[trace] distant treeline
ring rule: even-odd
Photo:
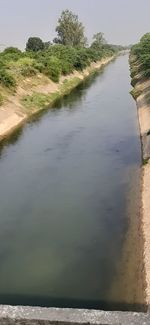
[[[132,84],[134,87],[136,83],[142,78],[150,78],[150,33],[146,33],[141,39],[139,43],[131,47],[131,70]]]
[[[40,72],[47,76],[55,82],[58,82],[61,75],[67,75],[75,70],[82,70],[91,64],[91,62],[96,62],[104,57],[111,56],[118,51],[123,49],[123,46],[109,45],[106,41],[102,32],[100,32],[93,36],[93,41],[90,47],[87,43],[87,38],[85,37],[83,24],[78,20],[78,16],[67,10],[62,12],[61,16],[58,21],[58,24],[56,28],[57,36],[52,42],[44,42],[38,37],[30,37],[27,42],[25,51],[23,52],[17,48],[13,47],[6,48],[3,52],[0,53],[0,87],[4,86],[14,90],[17,84],[22,76],[27,77],[33,76]]]

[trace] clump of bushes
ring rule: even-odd
[[[150,33],[146,33],[141,39],[140,42],[132,47],[131,52],[132,57],[131,62],[132,66],[131,77],[134,78],[135,78],[135,74],[138,74],[138,72],[142,73],[143,76],[147,78],[149,78],[150,76]],[[138,80],[134,79],[133,84],[134,86]]]
[[[4,50],[0,55],[0,81],[4,86],[9,88],[16,87],[16,81],[20,76],[27,77],[33,76],[38,73],[43,73],[48,77],[55,82],[59,82],[60,76],[70,74],[75,70],[79,70],[81,71],[91,64],[91,62],[96,62],[103,57],[112,55],[117,51],[112,47],[108,45],[100,49],[92,47],[75,47],[59,44],[42,43],[42,41],[38,38],[30,38],[27,43],[26,52],[21,52],[18,48],[10,47]]]
[[[21,75],[23,75],[25,77],[29,77],[34,75],[38,72],[37,71],[34,66],[35,62],[35,60],[27,57],[23,58],[22,58],[18,60],[17,64],[20,70]]]
[[[61,63],[59,59],[57,57],[51,56],[47,62],[46,62],[44,71],[47,76],[52,80],[55,82],[59,82],[59,80],[61,73]]]
[[[16,88],[16,82],[13,76],[9,73],[3,68],[1,69],[0,70],[0,83],[4,86],[10,88]]]

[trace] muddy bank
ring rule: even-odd
[[[45,106],[49,106],[58,98],[68,93],[93,72],[100,69],[104,65],[110,62],[114,57],[109,57],[102,60],[96,63],[93,63],[87,68],[82,72],[76,71],[70,75],[66,76],[62,76],[59,83],[55,83],[42,74],[30,78],[26,78],[18,87],[16,92],[14,96],[10,96],[5,104],[0,107],[0,140],[1,140],[9,135],[17,128],[25,122],[28,118],[37,113],[45,108]],[[31,105],[25,106],[22,100],[26,96],[34,96],[38,96],[45,95],[45,104],[47,105],[41,106],[34,104],[30,106]]]
[[[141,196],[141,212],[142,220],[141,220],[144,244],[144,249],[143,249],[145,273],[146,286],[145,290],[146,300],[146,304],[150,306],[150,158],[150,101],[150,79],[145,81],[141,81],[137,83],[134,89],[139,94],[136,99],[138,114],[140,130],[141,141],[142,149],[142,156],[143,160],[142,173]]]

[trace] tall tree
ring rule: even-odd
[[[36,52],[40,50],[43,50],[44,48],[44,44],[42,40],[38,37],[30,37],[27,42],[26,47],[26,51],[32,51]]]
[[[101,32],[98,33],[93,36],[93,42],[91,46],[93,48],[98,49],[96,50],[100,50],[104,47],[103,46],[107,44],[106,39],[105,41],[104,34]]]
[[[87,41],[87,40],[84,34],[84,27],[82,23],[78,21],[78,16],[74,14],[70,11],[68,10],[64,10],[66,11],[62,11],[62,13],[58,21],[58,24],[56,28],[57,36],[52,42],[75,47],[78,46],[85,46]]]

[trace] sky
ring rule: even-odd
[[[31,36],[37,36],[41,38],[45,41],[51,41],[55,36],[55,29],[57,22],[62,10],[68,9],[79,15],[79,19],[85,25],[85,32],[90,42],[94,33],[103,32],[106,38],[109,43],[127,45],[136,43],[143,34],[150,31],[150,0],[0,0],[0,48],[10,46],[16,46],[24,50],[27,39]]]

